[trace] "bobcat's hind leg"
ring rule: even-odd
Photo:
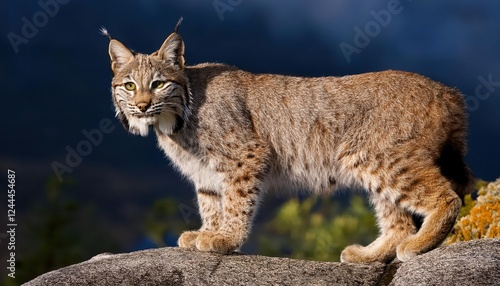
[[[414,187],[410,192],[402,195],[398,203],[402,207],[416,213],[421,214],[424,218],[422,225],[417,233],[406,238],[397,247],[397,257],[402,261],[406,261],[415,256],[433,249],[439,245],[446,238],[453,226],[460,210],[461,206],[461,200],[458,196],[452,189],[450,182],[443,177],[437,167],[429,167],[422,171],[419,178],[415,178]]]
[[[364,247],[360,245],[352,245],[345,248],[341,254],[341,262],[360,263],[373,262],[377,261],[387,263],[393,260],[396,256],[396,247],[403,239],[415,233],[415,226],[411,215],[398,207],[393,203],[381,197],[375,197],[373,200],[380,230],[380,234],[378,238],[369,245]]]
[[[196,194],[197,192],[198,207],[202,221],[202,225],[199,231],[186,231],[182,233],[178,240],[179,247],[186,248],[196,248],[196,242],[200,232],[205,231],[216,231],[219,229],[222,219],[222,203],[220,194],[214,191],[206,190],[208,189],[198,188]]]

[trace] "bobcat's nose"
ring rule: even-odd
[[[149,107],[151,103],[150,101],[144,102],[146,101],[142,101],[136,104],[136,105],[138,109],[142,112],[145,112]]]

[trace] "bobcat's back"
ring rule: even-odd
[[[276,189],[307,189],[319,192],[331,191],[335,186],[357,184],[369,189],[374,188],[368,175],[362,180],[352,175],[358,170],[371,169],[371,173],[377,173],[377,163],[399,154],[417,159],[437,160],[444,149],[450,147],[460,154],[465,153],[466,117],[462,95],[458,91],[416,74],[397,71],[389,71],[342,77],[305,78],[276,75],[255,75],[224,65],[203,64],[188,69],[193,95],[202,94],[205,99],[199,106],[204,127],[219,138],[238,136],[234,133],[242,128],[251,129],[255,136],[265,141],[271,148],[269,186]],[[400,167],[397,163],[392,168]]]

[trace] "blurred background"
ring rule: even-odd
[[[0,165],[7,185],[7,169],[16,171],[16,266],[17,282],[21,282],[52,269],[82,261],[102,252],[123,252],[162,246],[174,246],[181,230],[198,228],[199,222],[192,186],[174,171],[151,135],[145,138],[128,134],[114,117],[109,89],[111,79],[107,39],[98,33],[100,26],[106,27],[112,36],[138,52],[150,53],[158,49],[181,15],[185,18],[180,30],[186,45],[187,65],[205,62],[227,63],[254,73],[276,73],[305,76],[343,75],[392,69],[416,72],[461,90],[466,98],[470,121],[468,162],[477,177],[490,182],[500,175],[500,19],[500,1],[413,1],[409,0],[357,1],[240,0],[176,1],[116,1],[50,0],[30,1],[0,0],[0,77],[2,101],[10,107],[1,111]],[[251,238],[242,250],[249,253],[336,261],[342,246],[353,241],[368,243],[377,232],[372,215],[364,197],[343,194],[332,198],[308,198],[289,199],[286,195],[266,198]],[[7,252],[7,193],[0,204],[2,224],[0,228],[1,282],[5,275]]]

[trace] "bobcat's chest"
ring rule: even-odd
[[[166,136],[159,136],[158,141],[159,145],[164,151],[174,165],[180,172],[191,180],[195,185],[197,189],[201,188],[208,189],[213,191],[220,192],[223,188],[224,177],[222,173],[216,171],[216,163],[208,158],[205,158],[195,153],[194,150],[186,149],[170,138]]]

